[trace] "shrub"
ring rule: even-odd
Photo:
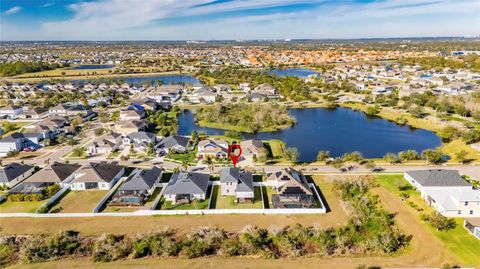
[[[208,227],[203,227],[196,231],[187,235],[186,238],[183,242],[183,248],[182,252],[189,258],[194,258],[211,255],[215,254],[220,248],[223,242],[226,238],[226,232],[218,228]]]
[[[431,224],[437,231],[444,231],[448,230],[455,229],[456,225],[456,221],[452,218],[448,218],[444,216],[437,212],[435,212],[429,215],[427,214],[422,214],[421,217],[422,220],[427,222]]]
[[[92,257],[95,262],[108,262],[117,260],[128,256],[132,250],[132,245],[130,241],[126,237],[122,235],[104,234],[94,243]]]

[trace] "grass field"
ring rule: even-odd
[[[35,213],[35,211],[43,205],[47,200],[43,200],[39,201],[30,201],[16,202],[6,201],[0,204],[0,213]]]
[[[51,212],[66,213],[88,213],[92,212],[95,207],[100,201],[107,193],[109,191],[99,190],[92,190],[90,191],[71,191],[56,204],[51,210]]]
[[[211,209],[262,209],[263,207],[261,196],[261,187],[254,187],[254,203],[237,203],[234,195],[230,196],[226,196],[222,197],[221,195],[221,191],[219,186],[214,186],[212,192],[212,196]]]
[[[410,196],[408,200],[413,202],[422,210],[421,212],[409,207],[410,212],[417,217],[417,221],[421,223],[429,232],[442,241],[447,249],[456,256],[462,263],[462,265],[475,266],[480,266],[480,241],[469,234],[466,229],[463,228],[463,218],[456,218],[457,225],[455,229],[448,231],[437,231],[429,224],[420,220],[420,213],[431,213],[434,210],[424,202],[419,193],[413,190],[409,190],[405,191]],[[407,185],[407,181],[403,179],[403,175],[383,175],[377,177],[379,184],[393,193],[397,195],[399,200],[401,192],[398,188],[398,186]],[[405,207],[409,206],[405,203]]]
[[[174,204],[173,205],[171,201],[163,201],[160,208],[162,210],[191,210],[198,209],[196,210],[203,209],[208,209],[209,202],[211,194],[212,188],[208,186],[206,197],[206,199],[201,201],[195,200],[194,199],[191,203],[185,204]]]

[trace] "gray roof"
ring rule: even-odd
[[[164,194],[168,195],[169,194],[206,194],[208,186],[208,183],[210,176],[209,174],[180,172],[172,175],[171,179],[165,188]]]
[[[190,139],[189,138],[189,137],[174,135],[172,136],[166,137],[160,141],[159,146],[165,148],[171,148],[177,146],[181,146],[186,148]]]
[[[125,190],[148,190],[152,188],[162,175],[162,171],[158,167],[154,167],[148,170],[144,170],[138,169],[130,179],[122,185],[119,189],[120,191]]]
[[[220,181],[223,182],[236,182],[237,186],[236,191],[243,192],[253,191],[253,176],[251,173],[247,172],[242,172],[237,168],[232,168],[223,168],[220,172]]]
[[[33,168],[33,166],[28,165],[24,165],[17,163],[12,163],[4,167],[0,168],[0,183],[8,183],[12,181],[29,170]]]
[[[436,187],[447,186],[470,186],[472,185],[462,178],[457,170],[430,169],[428,170],[424,170],[408,171],[404,172],[411,177],[421,185],[425,187],[431,186],[433,187],[438,186]]]
[[[127,135],[127,137],[131,139],[146,140],[154,140],[156,137],[156,135],[152,133],[146,132],[134,132]]]
[[[61,183],[82,166],[79,164],[74,164],[54,162],[53,164],[41,170],[33,175],[27,179],[27,182],[48,182]]]

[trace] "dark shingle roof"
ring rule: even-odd
[[[446,186],[471,186],[471,184],[466,181],[462,178],[457,170],[430,169],[428,170],[424,170],[408,171],[404,172],[411,177],[421,185],[426,187],[431,186],[439,186],[437,187]]]
[[[8,183],[15,179],[29,170],[33,168],[33,166],[28,165],[24,165],[17,163],[12,163],[4,167],[0,168],[0,183]]]
[[[191,173],[182,172],[173,174],[165,190],[164,194],[206,194],[207,189],[208,187],[208,183],[210,175],[201,173]]]
[[[163,139],[159,143],[161,147],[168,148],[175,147],[173,146],[179,145],[185,147],[187,147],[188,143],[190,139],[187,137],[175,135],[174,136],[170,136]]]
[[[161,176],[162,174],[162,170],[157,167],[153,167],[152,169],[146,170],[140,170],[140,169],[126,182],[118,189],[121,190],[147,190],[151,189]]]
[[[223,168],[220,172],[220,181],[223,182],[235,182],[238,184],[236,190],[237,191],[245,192],[246,191],[253,191],[253,176],[251,173],[247,172],[242,172],[237,168]]]

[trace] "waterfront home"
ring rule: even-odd
[[[54,163],[44,168],[13,188],[9,193],[39,194],[41,194],[47,187],[52,185],[57,184],[62,188],[66,186],[73,180],[74,176],[74,172],[78,170],[82,166],[79,164],[74,164],[54,162]]]
[[[464,221],[464,227],[474,236],[478,239],[480,240],[480,218],[466,218]]]
[[[178,85],[163,85],[159,87],[154,91],[147,96],[148,98],[156,100],[158,102],[166,101],[167,100],[171,102],[175,102],[179,100],[181,98],[182,90],[182,86]]]
[[[186,172],[179,172],[172,175],[163,193],[166,201],[170,201],[172,204],[176,204],[189,203],[193,200],[205,200],[206,198],[209,180],[210,176],[209,174]]]
[[[167,154],[170,152],[185,152],[188,150],[188,146],[190,139],[191,138],[184,136],[174,135],[172,136],[166,137],[160,140],[160,141],[157,145],[158,149],[164,153]]]
[[[71,183],[70,187],[72,191],[73,190],[79,191],[96,189],[101,190],[108,190],[112,188],[123,175],[125,172],[125,168],[115,163],[100,162],[98,163],[87,163],[77,170],[74,174],[74,178]]]
[[[9,106],[1,107],[0,110],[0,117],[6,119],[16,119],[23,115],[24,115],[24,110],[22,107],[11,105],[7,105]]]
[[[248,202],[254,202],[254,196],[253,175],[248,172],[243,172],[236,168],[223,168],[220,173],[221,196],[235,196],[237,203]]]
[[[266,180],[272,182],[277,192],[276,194],[272,195],[272,203],[274,208],[310,208],[314,207],[315,203],[313,196],[314,195],[304,175],[290,167],[285,168],[273,172],[267,173]]]
[[[96,138],[88,144],[86,146],[87,152],[89,156],[91,156],[99,154],[107,154],[111,153],[111,152],[119,149],[122,144],[122,139],[121,134],[117,133],[110,133],[112,134],[107,134],[103,135],[100,137]]]
[[[18,184],[30,176],[35,172],[35,167],[33,166],[16,163],[12,163],[0,168],[0,186],[11,188]]]
[[[152,133],[141,131],[143,132],[134,132],[129,134],[124,137],[123,138],[123,146],[124,148],[128,148],[132,147],[132,145],[135,150],[141,150],[146,151],[150,144],[156,145],[156,135]]]
[[[258,158],[260,154],[264,151],[264,146],[262,140],[252,139],[250,140],[245,140],[240,142],[240,146],[242,149],[242,155],[245,159],[249,159]]]
[[[225,140],[219,139],[207,139],[199,142],[198,146],[198,150],[196,156],[198,158],[216,158],[223,159],[228,157],[228,144]]]
[[[273,96],[278,95],[278,91],[276,88],[269,84],[265,83],[263,83],[254,88],[253,93],[261,94],[267,96]]]
[[[453,217],[476,217],[480,216],[480,190],[474,189],[472,185],[461,177],[457,170],[431,169],[425,170],[408,171],[404,172],[404,178],[420,192],[421,196],[427,203],[444,216]]]
[[[159,184],[161,180],[162,176],[162,170],[156,166],[151,169],[136,169],[125,183],[120,186],[118,191],[113,197],[109,205],[126,206],[140,206],[144,204],[150,197],[153,193],[155,189]]]

